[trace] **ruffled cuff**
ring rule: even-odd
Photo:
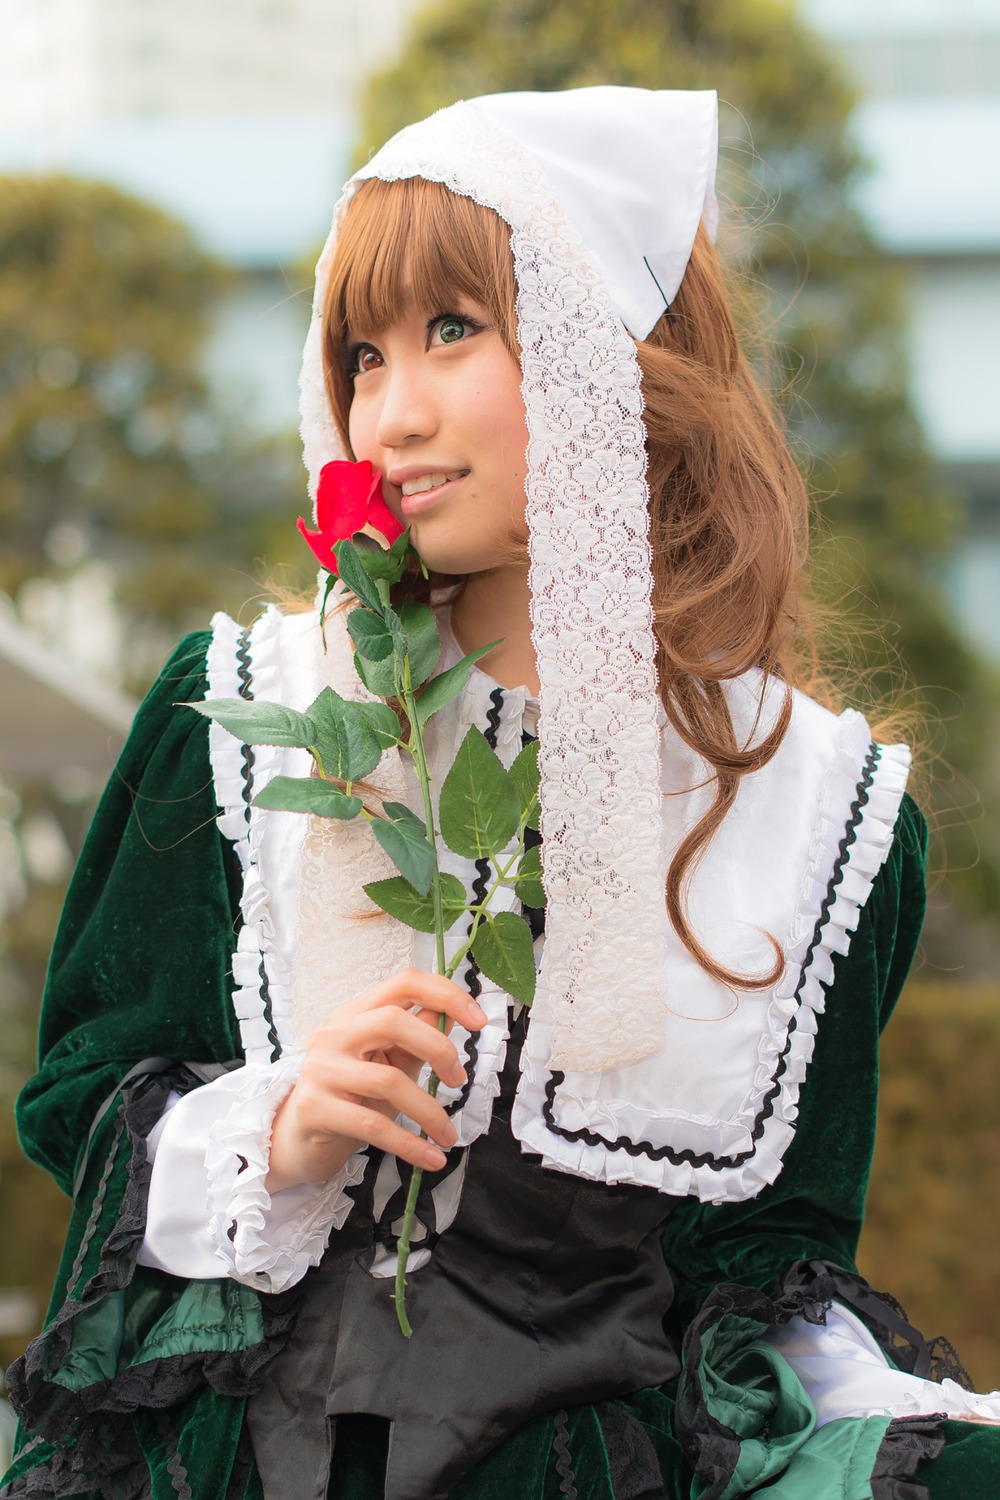
[[[321,1259],[332,1232],[343,1225],[353,1204],[348,1190],[362,1180],[368,1158],[365,1150],[354,1153],[336,1175],[325,1182],[286,1188],[272,1196],[266,1188],[272,1125],[277,1109],[290,1092],[300,1073],[302,1058],[291,1057],[271,1066],[247,1066],[225,1080],[234,1096],[229,1109],[210,1127],[205,1161],[208,1177],[209,1234],[215,1258],[223,1263],[231,1277],[262,1292],[279,1293],[298,1282]]]

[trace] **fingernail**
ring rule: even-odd
[[[478,1024],[482,1024],[486,1022],[488,1018],[484,1010],[473,1000],[469,1005],[468,1012],[472,1020]]]
[[[467,1081],[467,1071],[463,1066],[459,1065],[453,1071],[450,1081],[452,1087],[462,1087]]]
[[[435,1170],[439,1170],[445,1166],[447,1158],[443,1152],[435,1147],[427,1147],[424,1154],[425,1164],[428,1168]]]

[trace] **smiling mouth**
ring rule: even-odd
[[[458,471],[429,473],[403,483],[401,490],[404,498],[424,493],[441,487],[448,483],[464,478],[470,471],[465,469]]]

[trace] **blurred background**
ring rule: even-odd
[[[315,258],[344,175],[392,130],[456,98],[496,90],[611,82],[652,87],[717,87],[723,101],[722,187],[731,209],[721,248],[753,276],[745,317],[762,374],[778,393],[817,501],[817,584],[838,622],[828,647],[865,699],[903,711],[922,751],[918,791],[934,826],[932,903],[922,955],[885,1044],[879,1143],[861,1266],[874,1284],[892,1288],[924,1331],[952,1335],[982,1389],[1000,1385],[1000,1289],[996,1253],[1000,1117],[995,1062],[1000,1041],[1000,380],[1000,8],[986,0],[443,0],[0,0],[0,1009],[0,1367],[19,1353],[42,1319],[67,1214],[58,1191],[19,1155],[10,1107],[34,1064],[34,1036],[47,952],[71,866],[138,699],[175,637],[220,606],[250,620],[271,586],[307,587],[311,572],[293,528],[306,503],[296,435],[296,381]]]

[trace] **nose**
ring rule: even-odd
[[[437,416],[430,385],[419,360],[397,359],[386,370],[381,383],[381,398],[376,425],[376,440],[382,448],[397,448],[432,435],[437,425]]]

